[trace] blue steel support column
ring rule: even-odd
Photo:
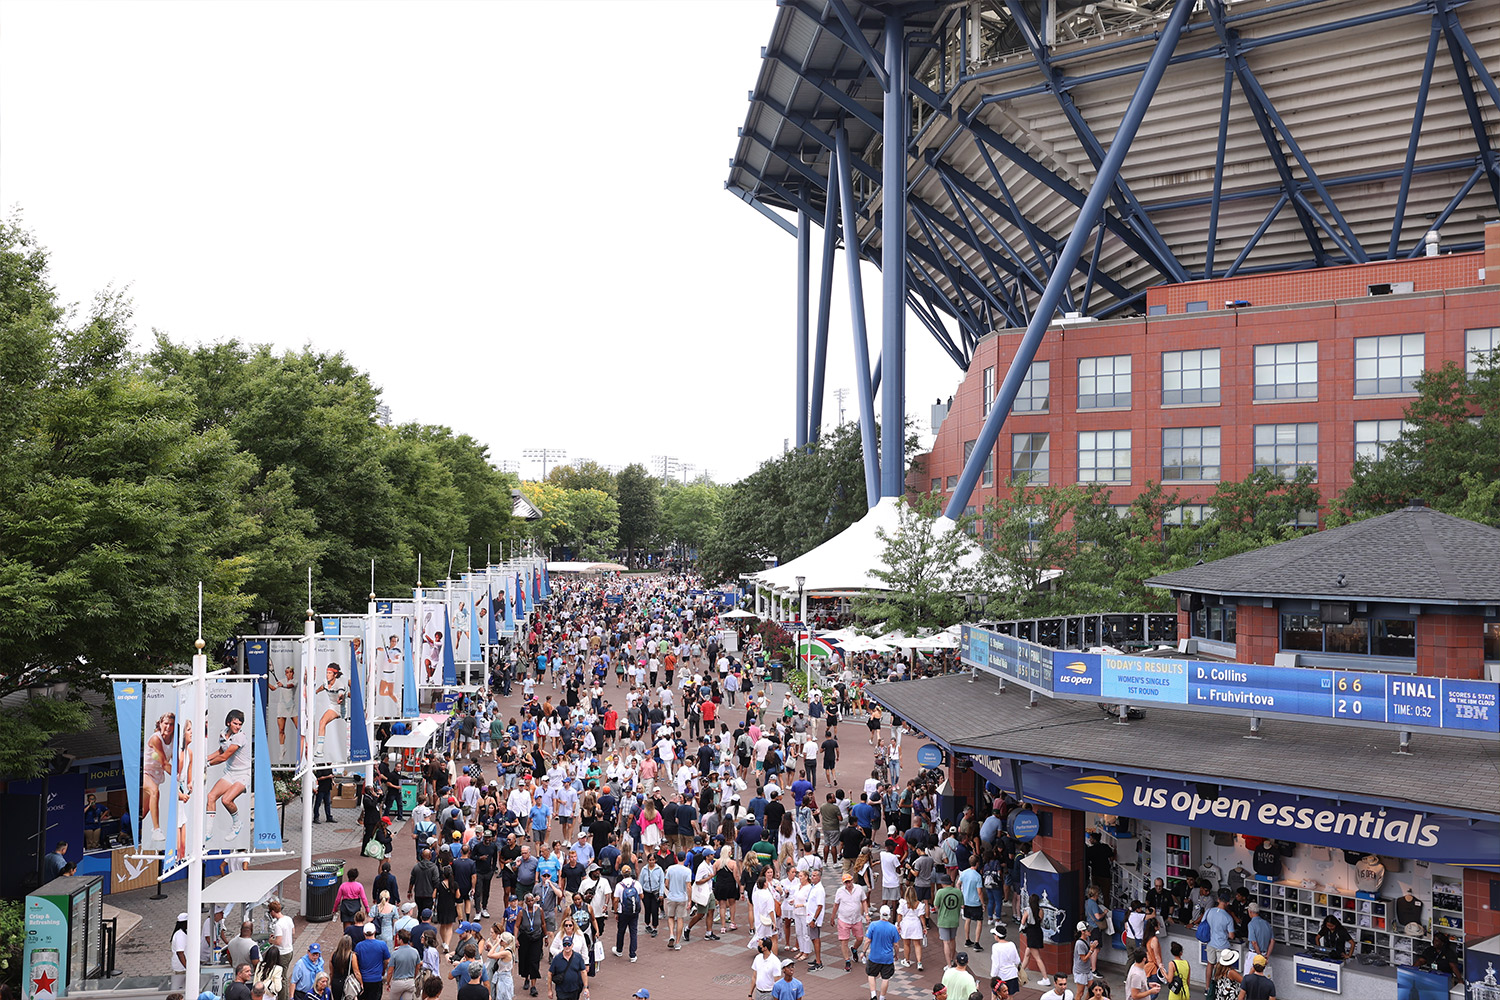
[[[799,211],[796,250],[797,255],[796,374],[796,447],[801,451],[808,443],[809,362],[808,351],[809,327],[810,259],[810,216],[804,211]]]
[[[884,30],[886,87],[884,95],[882,174],[882,357],[891,359],[891,366],[884,371],[881,429],[881,496],[902,496],[905,491],[905,441],[904,398],[905,384],[906,228],[907,130],[909,87],[902,15],[894,12],[886,15]]]
[[[857,230],[856,203],[852,189],[852,163],[846,129],[839,127],[835,133],[835,160],[848,280],[854,347],[855,375],[855,391],[859,413],[867,502],[869,507],[875,506],[880,497],[879,459],[877,453],[873,390],[871,383],[866,320],[860,266],[860,243]]]
[[[1062,291],[1082,254],[1131,145],[1178,42],[1196,0],[1178,0],[1161,31],[1157,45],[1143,73],[1068,238],[1061,251],[1038,304],[956,486],[944,516],[955,520],[964,512],[987,458],[995,448],[1004,422],[1062,296]]]
[[[820,437],[825,385],[826,362],[836,241],[838,228],[838,187],[830,172],[830,178],[827,186],[820,277],[818,314],[814,352],[810,410],[809,443],[815,443]]]

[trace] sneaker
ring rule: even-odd
[[[637,956],[631,956],[629,960],[632,964],[637,962]]]
[[[682,941],[686,943],[690,941],[690,930],[684,930],[682,937]]]
[[[611,953],[617,957],[621,957],[622,953],[620,949],[616,947],[617,948],[611,948]]]
[[[152,839],[157,842],[162,842],[166,839],[164,831],[159,828],[156,828],[153,833]]]
[[[481,916],[484,918],[490,918],[490,914],[488,910],[484,909],[485,910],[481,910]]]
[[[922,962],[919,961],[916,967],[919,972],[923,971],[924,967]]]
[[[676,937],[669,937],[668,943],[668,947],[674,949],[676,948]]]
[[[672,950],[682,950],[681,942],[672,946]]]
[[[904,968],[909,968],[911,965],[911,961],[904,959],[902,959],[899,964]]]
[[[850,971],[852,967],[851,961],[847,960],[844,963],[844,971]]]
[[[721,939],[717,934],[708,933],[704,935],[704,940],[716,941]]]
[[[1041,987],[1050,987],[1052,984],[1050,978],[1044,977],[1035,981],[1034,985]]]

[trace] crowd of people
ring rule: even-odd
[[[283,1000],[404,1000],[440,995],[451,981],[461,1000],[511,1000],[523,996],[578,1000],[609,956],[633,964],[649,949],[662,961],[696,942],[712,943],[744,927],[752,984],[748,1000],[802,1000],[807,988],[797,975],[837,963],[864,976],[872,1000],[883,1000],[897,968],[926,972],[925,959],[942,959],[936,998],[1000,1000],[1017,994],[1033,972],[1046,1000],[1109,997],[1109,985],[1097,972],[1098,948],[1110,930],[1091,916],[1077,925],[1072,968],[1050,973],[1041,948],[1049,915],[1042,899],[1022,891],[1017,858],[1028,849],[1006,832],[1013,801],[1005,796],[944,820],[935,782],[901,774],[902,720],[887,718],[874,702],[859,706],[863,681],[890,665],[833,662],[831,685],[773,697],[762,653],[748,634],[724,649],[716,609],[682,577],[651,577],[624,583],[559,583],[512,652],[494,663],[486,685],[455,700],[449,742],[417,763],[419,790],[409,829],[416,860],[405,872],[392,870],[390,820],[405,821],[400,762],[388,757],[362,799],[371,884],[351,866],[334,902],[346,933],[326,956],[316,944],[294,963],[276,947],[243,981]],[[1143,930],[1125,994],[1131,1000],[1174,997],[1176,965],[1164,962],[1156,935]],[[840,783],[841,744],[863,739],[874,765],[848,788]]]

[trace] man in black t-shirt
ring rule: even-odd
[[[831,734],[821,742],[822,762],[827,782],[831,785],[836,783],[834,769],[838,761],[838,740]]]
[[[839,834],[838,839],[842,849],[842,856],[845,862],[845,871],[848,871],[853,861],[857,859],[861,850],[866,842],[863,832],[857,824],[851,824]]]
[[[488,904],[491,886],[498,854],[498,846],[495,842],[493,830],[486,830],[482,840],[471,842],[471,856],[475,866],[475,904],[482,917],[489,918]]]
[[[769,832],[773,841],[775,836],[780,830],[782,818],[786,813],[786,805],[782,803],[778,792],[772,791],[770,800],[765,806],[762,824],[765,830]]]
[[[579,861],[577,851],[571,847],[567,852],[564,863],[560,870],[560,878],[565,889],[569,894],[578,892],[581,882],[586,874],[587,868]]]
[[[481,983],[482,967],[477,961],[469,965],[468,972],[469,980],[467,984],[460,986],[457,992],[457,1000],[489,1000],[489,990]]]

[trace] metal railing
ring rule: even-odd
[[[978,624],[992,631],[1020,638],[1057,649],[1080,650],[1101,646],[1109,646],[1124,650],[1136,650],[1163,645],[1175,645],[1178,640],[1178,621],[1176,613],[1099,613],[1095,614],[1014,620]]]

